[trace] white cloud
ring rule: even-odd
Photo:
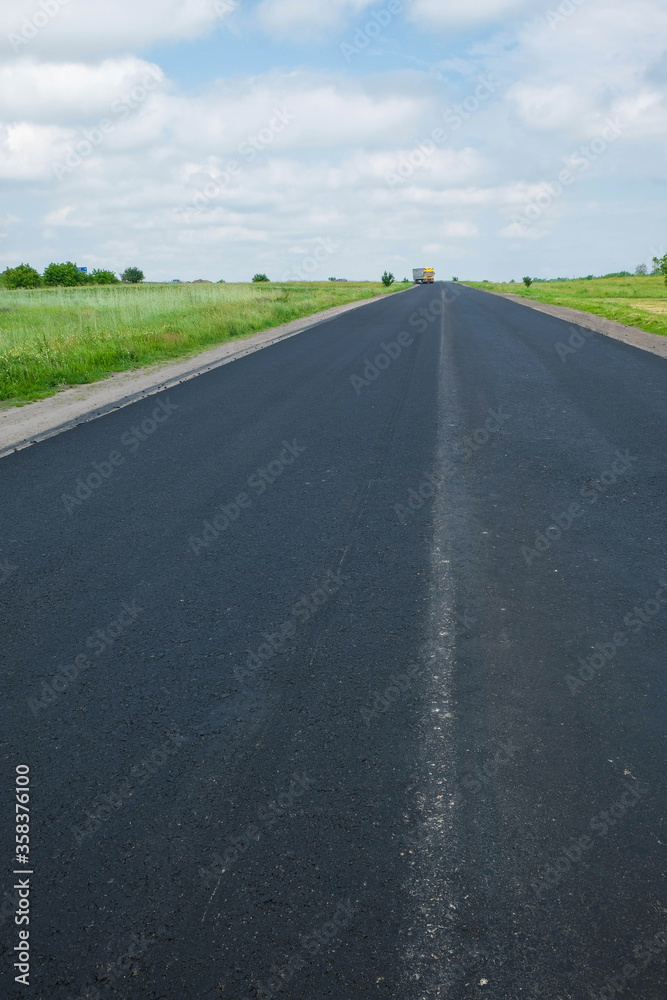
[[[467,221],[460,221],[447,223],[444,228],[444,234],[449,237],[467,238],[479,236],[479,230],[478,226],[471,222]]]
[[[7,53],[13,50],[22,56],[65,58],[82,57],[88,59],[109,53],[134,52],[157,42],[193,39],[210,31],[220,19],[214,0],[83,0],[5,0],[0,7],[0,34],[6,42]]]
[[[563,131],[574,137],[594,136],[620,100],[631,102],[648,89],[644,79],[664,56],[664,39],[667,35],[667,9],[655,0],[636,0],[631,7],[621,0],[588,0],[551,28],[544,17],[527,22],[518,33],[517,43],[510,48],[503,37],[482,47],[488,60],[498,71],[515,78],[507,93],[507,98],[526,126],[535,132]]]
[[[255,147],[256,157],[267,150],[328,149],[358,145],[384,144],[410,135],[414,128],[415,117],[423,113],[426,103],[423,98],[400,93],[399,85],[376,88],[358,80],[349,81],[308,72],[268,75],[216,85],[197,98],[163,99],[171,130],[179,142],[187,143],[193,151],[218,151],[247,160]]]
[[[570,84],[564,83],[551,86],[541,86],[523,82],[519,82],[507,90],[506,99],[514,103],[520,116],[529,127],[541,130],[567,128],[572,122],[592,108],[594,99],[591,94],[583,94]]]
[[[48,176],[49,166],[53,160],[67,151],[71,134],[68,130],[53,126],[35,125],[25,122],[12,125],[0,123],[0,178],[4,180],[31,181]]]
[[[463,3],[443,2],[443,0],[411,0],[408,6],[410,18],[425,29],[442,28],[469,28],[474,26],[500,22],[504,18],[510,16],[531,5],[531,0],[469,0]]]
[[[337,28],[373,4],[373,0],[314,0],[261,0],[257,10],[257,17],[265,30],[283,36],[301,36],[321,33],[332,28]]]
[[[119,59],[108,59],[96,65],[84,63],[41,63],[28,59],[5,63],[0,69],[0,118],[50,123],[55,119],[61,124],[74,120],[88,124],[93,119],[111,115],[113,102],[131,98],[132,89],[143,88],[145,92],[152,91],[164,83],[164,75],[158,66],[133,57]]]

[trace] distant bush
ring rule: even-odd
[[[118,278],[115,273],[109,270],[101,269],[94,269],[90,276],[92,282],[98,284],[113,284],[120,283]]]
[[[385,287],[390,287],[394,283],[395,279],[393,273],[385,271],[382,276],[381,281]]]
[[[121,281],[127,283],[139,283],[144,281],[144,272],[137,267],[128,267],[121,275]]]
[[[14,268],[8,268],[2,273],[3,283],[6,288],[34,288],[42,285],[42,279],[37,271],[28,264],[21,264]]]
[[[528,288],[529,288],[533,282],[532,278],[528,276],[524,276],[522,280],[527,289]]]
[[[635,276],[648,276],[648,270],[647,265],[642,263],[638,265],[635,269]]]
[[[43,279],[44,284],[51,287],[58,286],[67,286],[69,287],[89,283],[90,279],[88,275],[79,271],[77,265],[69,261],[61,264],[52,263],[44,270]]]
[[[452,279],[453,282],[458,282],[459,280],[460,279],[456,276],[452,277]]]
[[[266,274],[258,273],[253,276],[252,281],[253,283],[269,282],[269,279]]]
[[[654,273],[661,274],[665,277],[665,282],[667,285],[667,253],[661,258],[655,257],[651,260],[655,266],[655,270]]]

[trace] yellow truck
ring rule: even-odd
[[[418,268],[413,270],[413,280],[415,284],[433,283],[435,279],[433,268]]]

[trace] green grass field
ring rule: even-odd
[[[399,282],[386,289],[381,283],[322,283],[281,284],[214,284],[85,286],[81,287],[26,290],[0,289],[0,402],[16,405],[53,395],[62,388],[104,379],[110,374],[188,356],[236,338],[240,338],[336,306],[403,289],[410,286]]]
[[[464,282],[465,284],[490,291],[520,295],[524,298],[546,303],[579,309],[654,333],[667,336],[667,286],[662,276],[652,277],[581,279],[535,283],[528,289],[521,283]]]

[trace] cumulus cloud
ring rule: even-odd
[[[457,237],[461,238],[474,237],[479,235],[479,229],[477,225],[469,221],[447,222],[444,228],[444,235],[451,237]]]
[[[562,131],[574,136],[594,134],[621,99],[628,101],[647,89],[645,82],[664,57],[664,38],[667,33],[667,10],[655,0],[636,0],[631,9],[621,0],[588,0],[585,4],[572,8],[571,14],[550,23],[545,15],[526,23],[518,33],[517,42],[509,52],[504,39],[486,44],[485,52],[489,61],[514,77],[514,82],[508,90],[507,98],[526,126],[535,131]]]
[[[56,126],[35,125],[25,122],[16,124],[0,124],[0,176],[3,180],[30,181],[48,177],[49,164],[57,157],[66,153],[71,136],[70,131]]]
[[[53,59],[82,57],[88,59],[111,53],[135,52],[158,42],[190,40],[209,32],[219,21],[225,10],[224,0],[143,0],[109,0],[105,2],[81,0],[7,0],[0,7],[0,35],[5,41],[6,54],[13,52],[19,55]]]
[[[64,62],[60,63],[37,62],[29,58],[7,63],[0,67],[0,118],[48,123],[56,120],[61,124],[73,121],[88,123],[93,118],[110,114],[115,101],[132,100],[131,93],[135,88],[150,92],[165,83],[164,74],[158,66],[132,56],[119,59],[107,59],[98,64]]]
[[[563,83],[552,86],[543,86],[521,82],[509,88],[506,95],[508,100],[514,103],[519,114],[526,124],[532,128],[541,130],[568,127],[572,121],[592,107],[594,102],[590,94],[581,94],[571,84]]]
[[[428,29],[437,28],[466,28],[500,22],[504,18],[526,9],[531,5],[531,0],[469,0],[465,3],[444,3],[440,0],[411,0],[408,5],[409,17],[421,26]]]
[[[373,0],[326,0],[326,2],[314,2],[314,0],[261,0],[257,10],[258,19],[265,30],[283,36],[299,37],[320,34],[328,29],[337,28],[373,4]]]

